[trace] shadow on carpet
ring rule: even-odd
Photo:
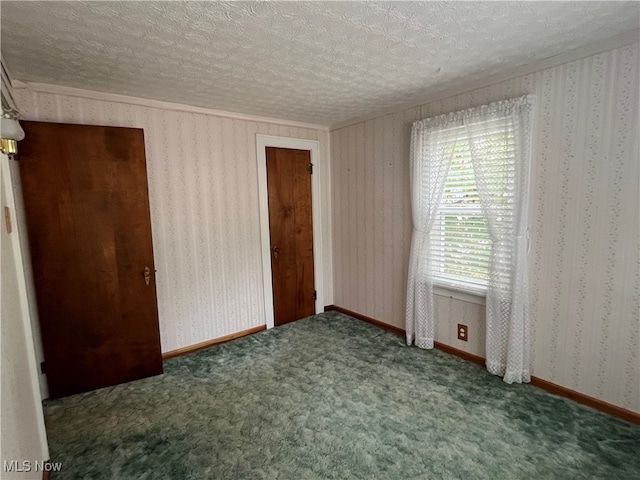
[[[405,346],[402,338],[336,312],[328,312],[165,362],[164,375],[44,403],[51,462],[63,462],[62,472],[52,475],[52,479],[270,479],[301,480],[324,479],[640,479],[640,428],[528,385],[508,385],[478,366],[436,350],[427,351]]]

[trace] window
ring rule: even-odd
[[[491,242],[487,228],[486,221],[481,209],[468,141],[464,140],[455,143],[447,180],[431,233],[433,270],[435,284],[477,294],[483,294],[486,290],[491,250]]]
[[[413,231],[408,273],[406,323],[407,343],[423,348],[433,348],[435,335],[434,285],[486,296],[487,333],[486,360],[488,372],[503,376],[506,383],[529,381],[528,244],[528,200],[532,137],[531,132],[534,97],[528,95],[413,122],[411,137],[411,182]]]

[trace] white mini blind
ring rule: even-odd
[[[441,139],[449,143],[452,150],[451,161],[442,199],[431,232],[431,269],[436,283],[472,293],[485,293],[489,272],[489,263],[491,251],[491,242],[485,219],[481,209],[471,157],[470,146],[466,138],[466,129],[461,127],[451,129],[450,135]]]

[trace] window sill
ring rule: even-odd
[[[465,291],[454,287],[435,284],[432,292],[437,295],[476,304],[482,305],[486,304],[486,293]]]

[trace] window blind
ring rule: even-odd
[[[476,293],[485,292],[488,277],[491,242],[479,200],[468,141],[462,140],[454,143],[450,167],[439,209],[431,231],[432,270],[438,284]],[[462,137],[460,129],[451,129],[451,139]]]
[[[499,176],[512,185],[515,174],[515,162],[510,161],[515,154],[515,134],[512,124],[505,119],[493,119],[482,123],[482,128],[471,130],[476,134],[470,139],[466,127],[456,127],[447,130],[445,135],[440,137],[440,141],[447,143],[452,150],[451,161],[443,195],[431,233],[431,250],[432,270],[437,284],[475,293],[484,293],[487,285],[491,252],[491,241],[486,221],[480,203],[471,153],[471,143],[475,146],[478,154],[492,161],[483,163],[489,167],[491,176]],[[510,188],[500,193],[500,198],[492,198],[493,208],[499,208],[504,219],[513,216],[514,189]],[[506,222],[502,225],[512,225],[514,222]]]

